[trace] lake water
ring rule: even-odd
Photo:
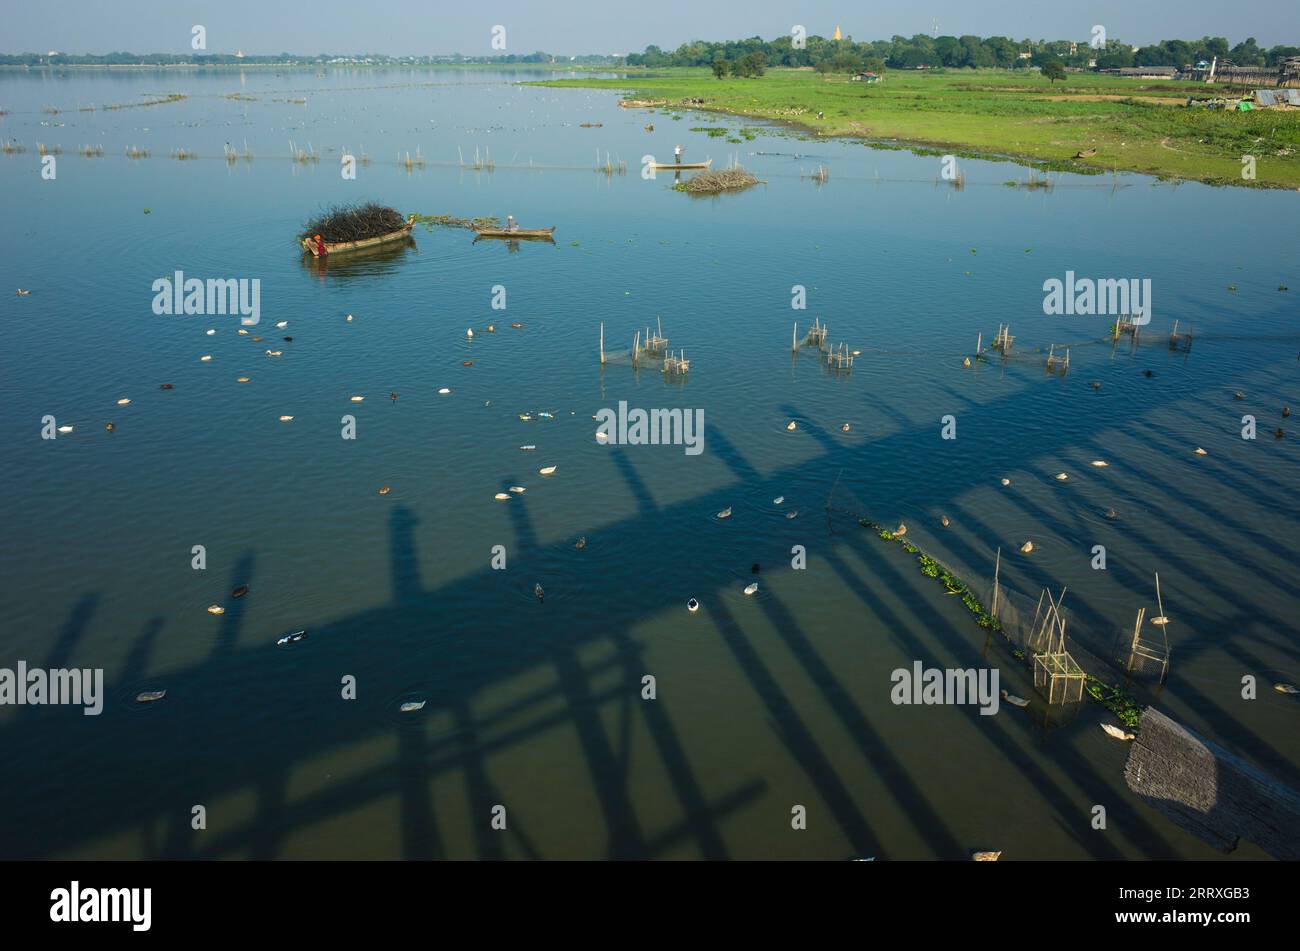
[[[4,544],[0,666],[104,668],[105,710],[0,706],[0,854],[6,857],[377,858],[961,858],[986,847],[1012,858],[1213,858],[1218,854],[1137,801],[1121,779],[1127,748],[1097,728],[1114,717],[1091,702],[1045,713],[1027,670],[904,551],[858,526],[846,511],[909,527],[908,538],[986,588],[1001,547],[1000,581],[1029,600],[1067,584],[1073,636],[1110,658],[1160,584],[1173,660],[1167,685],[1136,684],[1137,695],[1294,786],[1300,785],[1300,706],[1271,685],[1300,682],[1297,485],[1300,430],[1275,440],[1284,403],[1299,404],[1300,195],[1111,177],[1054,176],[1050,191],[1003,187],[1030,174],[1012,163],[964,161],[965,189],[936,184],[940,158],[752,129],[737,143],[690,129],[743,124],[709,114],[618,109],[616,93],[516,85],[539,74],[483,71],[8,72],[0,76],[0,136],[27,149],[0,156],[3,205],[0,499]],[[293,242],[305,218],[326,204],[372,198],[407,213],[516,217],[524,227],[556,226],[555,244],[474,241],[465,229],[416,227],[412,246],[319,268]],[[1150,278],[1154,312],[1137,348],[1104,340],[1112,317],[1043,315],[1043,282],[1070,272],[1093,278]],[[889,674],[918,660],[934,668],[992,667],[1030,709],[894,705]],[[189,277],[260,279],[261,322],[242,336],[238,317],[155,315],[153,281],[179,270]],[[619,405],[704,411],[704,447],[598,444],[593,414]],[[667,161],[677,143],[691,160],[740,161],[767,184],[715,199],[695,200],[639,173],[645,154]],[[683,381],[629,363],[633,335],[658,321],[693,364]],[[851,373],[833,373],[789,343],[817,317],[860,356]],[[1016,337],[1012,360],[961,364],[1003,322]],[[1044,372],[1048,345],[1070,346],[1068,375]],[[1173,320],[1196,334],[1189,354],[1167,348]],[[370,156],[352,182],[339,174],[343,151]],[[458,169],[458,151],[493,158],[492,172]],[[627,175],[594,173],[597,155],[628,162]],[[44,181],[37,143],[64,149]],[[175,92],[183,102],[108,110]],[[75,430],[41,439],[43,416]],[[276,638],[305,627],[309,638],[286,650]],[[1258,418],[1259,439],[1240,438],[1244,414]],[[1242,700],[1242,676],[1258,678],[1259,699]],[[321,161],[291,163],[289,140]],[[1107,830],[1091,828],[1093,805],[1107,807]],[[807,830],[791,830],[793,807],[807,808]],[[807,310],[792,310],[792,286],[806,288]],[[1092,569],[1093,546],[1106,546],[1107,570]],[[222,161],[226,142],[253,160]],[[800,176],[828,166],[826,185]],[[1246,842],[1231,859],[1264,854]]]

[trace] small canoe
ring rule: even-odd
[[[287,646],[299,642],[307,637],[307,630],[300,630],[281,636],[276,642],[278,646]]]
[[[473,229],[478,237],[517,239],[530,239],[553,240],[554,227],[538,229],[517,229],[512,231],[504,228],[481,228],[477,227]]]
[[[157,690],[155,691],[145,691],[138,694],[136,698],[136,703],[148,703],[160,701],[166,697],[166,690]]]
[[[703,170],[708,169],[711,165],[711,159],[698,163],[651,163],[650,167],[657,171]]]
[[[324,246],[326,254],[332,254],[368,248],[409,237],[415,222],[415,214],[407,217],[407,223],[403,228],[374,237],[352,242],[326,242]],[[316,257],[320,256],[316,243],[309,238],[305,237],[300,239],[300,243],[305,251]]]
[[[400,712],[406,713],[417,712],[423,709],[427,702],[422,700],[420,701],[410,701],[402,703],[399,708]]]

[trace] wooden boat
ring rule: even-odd
[[[651,167],[656,171],[707,170],[711,165],[711,159],[698,163],[651,163]]]
[[[382,235],[357,241],[347,242],[325,243],[326,254],[332,254],[363,249],[402,239],[410,235],[415,222],[415,214],[408,216],[406,225],[402,228]],[[315,242],[309,236],[299,239],[303,249],[316,257],[320,256]]]
[[[538,229],[517,229],[512,231],[504,228],[491,228],[473,227],[477,237],[536,240],[553,240],[554,227]]]

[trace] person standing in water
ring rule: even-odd
[[[518,230],[518,225],[513,216],[514,215],[507,215],[507,224],[506,231],[515,232]]]
[[[674,146],[675,164],[680,164],[683,151],[682,146],[679,144]]]

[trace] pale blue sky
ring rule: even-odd
[[[1294,0],[1265,0],[1229,5],[1213,0],[1088,0],[1066,3],[1019,0],[737,0],[710,3],[699,0],[401,0],[221,0],[215,3],[180,0],[62,0],[30,4],[7,0],[0,18],[0,52],[190,52],[190,29],[196,23],[207,27],[209,52],[277,53],[375,52],[399,55],[446,53],[489,56],[492,25],[506,26],[507,52],[620,53],[639,51],[652,42],[668,50],[690,39],[720,40],[759,35],[770,39],[801,23],[811,33],[830,35],[836,24],[859,41],[932,31],[936,18],[940,34],[1087,40],[1095,23],[1104,25],[1110,37],[1140,44],[1162,39],[1225,35],[1232,44],[1254,35],[1262,46],[1300,44],[1300,17]]]

